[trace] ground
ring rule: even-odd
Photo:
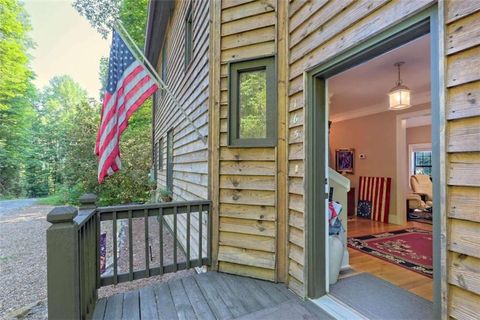
[[[49,225],[46,219],[47,213],[51,210],[52,206],[37,205],[35,199],[0,201],[0,318],[10,318],[13,311],[19,311],[20,308],[27,307],[33,311],[27,318],[32,319],[43,319],[47,318],[46,309],[46,248],[45,233]]]
[[[26,319],[47,319],[47,290],[46,231],[50,225],[46,220],[46,216],[53,206],[39,205],[35,199],[20,199],[14,200],[0,201],[0,319],[10,319],[14,314],[21,315]],[[175,278],[183,277],[193,274],[192,269],[122,284],[115,286],[102,287],[99,291],[99,297],[105,297],[117,293],[138,289],[146,285],[163,282]],[[172,259],[173,237],[164,229],[164,256],[166,263]],[[144,247],[143,232],[136,231],[134,238],[134,250],[141,253]],[[134,229],[143,230],[143,219],[136,219],[133,225]],[[120,268],[126,269],[125,252],[118,263]],[[158,225],[153,218],[150,223],[152,230],[158,230]],[[158,236],[150,239],[154,247],[158,247]],[[141,254],[134,259],[135,267],[139,267],[136,260],[145,261]],[[185,259],[183,254],[179,251],[179,260]]]

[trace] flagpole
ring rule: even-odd
[[[183,108],[179,102],[175,97],[168,87],[160,77],[155,69],[136,44],[134,40],[132,39],[130,35],[121,22],[122,21],[117,21],[115,24],[121,27],[122,33],[116,31],[121,35],[123,32],[127,37],[128,39],[134,47],[135,50],[132,49],[127,41],[124,41],[132,53],[134,50],[143,59],[143,63],[146,63],[149,68],[148,68],[154,79],[161,88],[166,91],[167,95],[172,99],[174,103],[180,110],[186,119],[190,122],[194,129],[197,135],[206,146],[208,142],[206,138],[199,130],[195,125],[193,121]],[[138,58],[138,56],[135,57]]]

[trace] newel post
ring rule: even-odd
[[[96,207],[96,203],[97,197],[94,193],[86,193],[79,198],[80,206],[80,210],[93,209],[97,208]]]
[[[65,206],[55,208],[47,214],[47,221],[52,224],[47,231],[47,273],[48,295],[48,319],[80,319],[79,273],[78,252],[78,238],[77,225],[74,220],[78,213],[77,208],[69,206]]]

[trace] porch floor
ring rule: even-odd
[[[334,319],[323,310],[310,301],[304,301],[288,290],[284,284],[276,284],[266,281],[214,272],[210,272],[203,274],[198,274],[122,294],[118,294],[98,300],[94,312],[93,319],[236,319],[273,319],[277,320],[286,319]]]

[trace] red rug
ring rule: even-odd
[[[432,242],[432,235],[431,231],[413,228],[399,230],[353,238],[348,238],[348,246],[352,248],[379,258],[419,273],[429,277],[433,277]]]

